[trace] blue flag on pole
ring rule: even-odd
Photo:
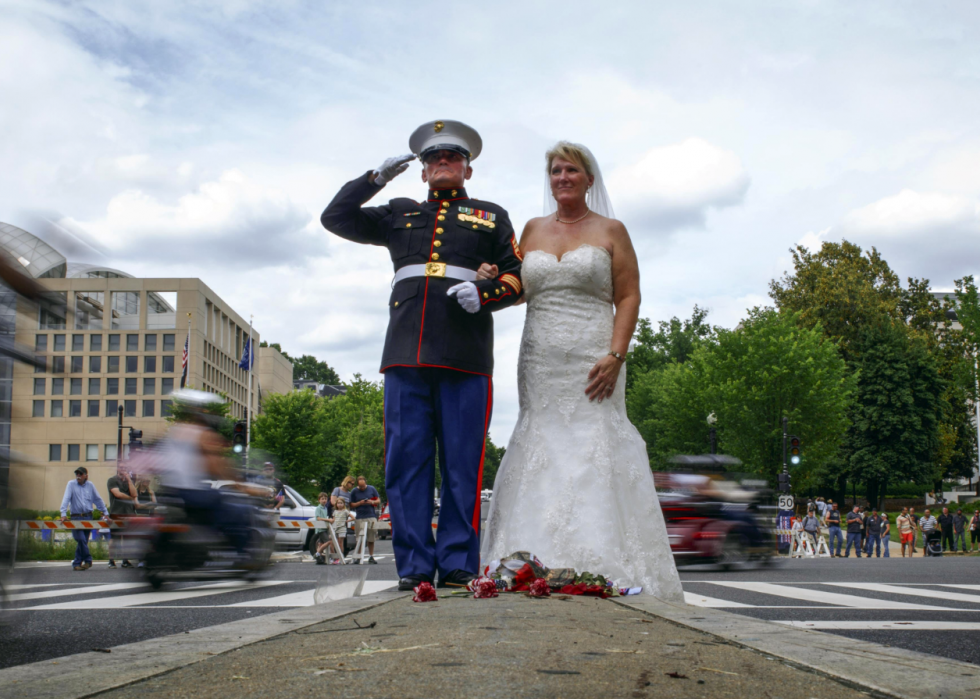
[[[251,338],[247,338],[241,359],[239,363],[239,368],[247,370],[254,366],[254,358],[251,347]]]

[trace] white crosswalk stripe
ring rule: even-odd
[[[8,600],[12,602],[36,599],[50,598],[63,596],[87,594],[98,594],[142,587],[145,587],[145,583],[118,583],[116,584],[94,585],[82,587],[81,588],[72,586],[63,589],[26,593],[13,594],[8,596]]]
[[[711,584],[715,585],[802,601],[808,601],[842,607],[869,609],[888,609],[950,611],[949,607],[908,603],[869,597],[850,595],[833,592],[827,592],[817,589],[759,582],[745,582],[719,581]]]
[[[826,583],[824,584],[859,590],[864,590],[880,592],[891,594],[934,598],[938,600],[965,602],[976,604],[980,604],[980,596],[953,592],[945,590],[935,590],[919,587],[905,587],[898,585],[871,583]]]

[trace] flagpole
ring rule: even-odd
[[[186,370],[182,371],[181,384],[181,388],[185,387],[186,380],[189,379],[190,366],[190,347],[189,340],[191,332],[191,320],[192,312],[187,312],[188,324],[188,329],[187,340],[184,342],[187,350]]]
[[[248,394],[247,399],[248,405],[247,409],[246,432],[245,459],[247,465],[250,446],[250,427],[252,419],[252,369],[254,362],[254,347],[252,344],[252,329],[254,316],[250,315],[250,320],[248,346]]]

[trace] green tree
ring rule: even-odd
[[[708,311],[695,305],[690,319],[682,321],[675,316],[668,321],[658,321],[658,331],[654,332],[650,319],[640,318],[634,337],[634,342],[627,357],[628,369],[626,373],[626,391],[629,396],[637,378],[648,372],[661,369],[671,362],[683,363],[688,360],[696,347],[705,342],[715,342],[717,329],[706,322]]]
[[[283,394],[270,394],[263,400],[263,413],[255,418],[252,430],[254,446],[272,455],[285,481],[305,495],[315,495],[322,474],[329,430],[328,417],[324,399],[309,391],[295,391]]]
[[[358,373],[352,382],[346,384],[346,394],[329,400],[338,435],[338,444],[344,456],[348,474],[353,476],[364,475],[370,484],[374,485],[384,499],[384,446],[383,383],[367,381]]]
[[[496,477],[502,460],[506,452],[506,448],[496,446],[488,434],[486,441],[482,487],[485,489],[493,489]]]

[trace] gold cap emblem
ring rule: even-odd
[[[445,124],[441,121],[436,121],[434,125],[434,129],[435,133],[440,133],[443,129]]]

